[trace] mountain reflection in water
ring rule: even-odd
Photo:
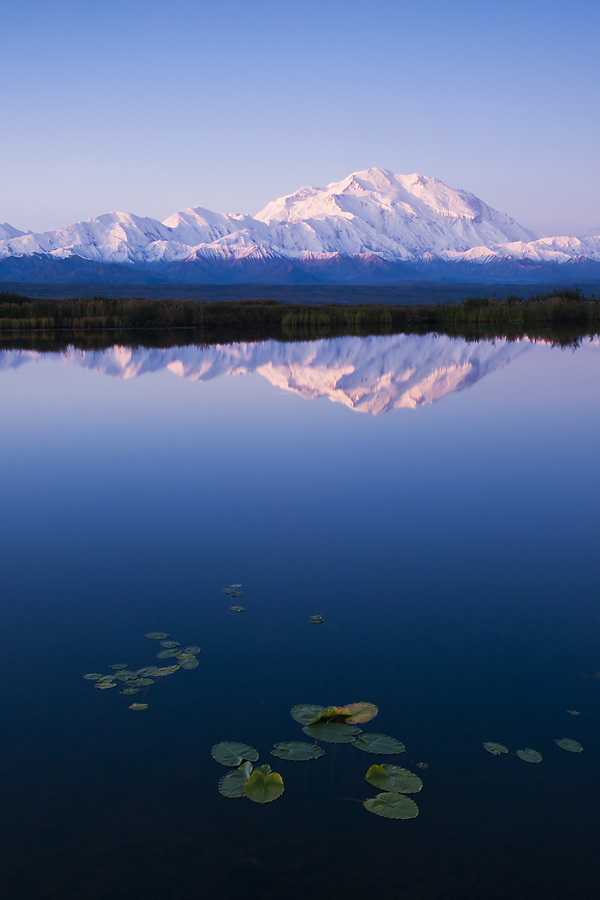
[[[533,344],[526,338],[511,342],[504,340],[469,342],[444,335],[399,335],[390,336],[350,337],[289,343],[268,341],[201,346],[194,345],[164,349],[130,348],[118,345],[106,350],[79,350],[70,348],[60,356],[65,362],[115,377],[127,379],[167,369],[174,374],[192,381],[206,381],[219,377],[257,373],[282,390],[294,393],[308,399],[324,397],[358,411],[375,415],[399,408],[415,408],[436,402],[447,395],[469,387],[530,349]],[[0,354],[0,368],[13,368],[41,357],[35,351],[5,351]]]

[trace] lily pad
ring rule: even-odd
[[[309,619],[310,623],[315,624],[325,624],[325,620],[319,615],[309,615]]]
[[[180,642],[175,641],[171,640],[165,640],[160,642],[161,646],[167,649],[174,649],[180,646]]]
[[[117,682],[100,681],[94,685],[96,689],[103,690],[113,688],[117,686]]]
[[[577,741],[572,739],[565,738],[561,739],[558,739],[554,742],[562,749],[567,751],[572,752],[578,753],[583,751],[583,746]]]
[[[88,673],[83,675],[83,678],[87,680],[99,681],[102,677],[102,673]]]
[[[497,756],[508,753],[508,749],[504,745],[494,742],[484,742],[483,745],[484,749],[492,755]]]
[[[187,658],[180,658],[179,665],[181,669],[190,670],[195,668],[199,666],[199,662],[194,656],[190,656]]]
[[[129,681],[130,686],[143,687],[147,687],[155,683],[152,678],[144,677],[139,677]]]
[[[180,667],[179,665],[169,665],[171,666],[157,668],[154,673],[154,677],[158,677],[167,676],[177,671]]]
[[[318,721],[321,714],[325,711],[326,707],[310,704],[298,704],[292,708],[291,713],[293,719],[303,725],[307,725],[313,721]]]
[[[129,681],[137,677],[136,674],[128,670],[123,670],[115,673],[114,678],[120,681],[125,682]]]
[[[149,639],[156,640],[161,640],[165,639],[169,637],[169,633],[159,632],[152,632],[150,633],[146,633],[144,636]]]
[[[140,711],[145,710],[148,708],[148,704],[144,703],[132,703],[129,707],[129,709],[136,711]]]
[[[569,715],[574,716],[579,716],[582,714],[578,711],[573,709],[568,709],[567,712]]]
[[[290,742],[281,742],[274,745],[275,749],[272,751],[272,755],[282,759],[297,761],[304,761],[318,758],[323,756],[325,752],[322,748],[313,744],[306,742],[292,741]]]
[[[254,802],[262,804],[270,802],[278,798],[284,791],[284,785],[283,780],[280,774],[271,772],[269,765],[265,765],[254,770],[249,777],[244,786],[244,793],[246,797]]]
[[[201,652],[201,648],[196,646],[190,646],[182,649],[184,650],[181,652],[193,655],[196,655]]]
[[[400,793],[392,792],[379,793],[376,797],[364,801],[363,805],[370,812],[382,817],[405,820],[417,817],[419,811],[416,802]]]
[[[355,741],[354,746],[361,751],[379,755],[390,755],[399,754],[405,752],[405,745],[395,738],[381,734],[372,734],[363,734]]]
[[[221,764],[227,766],[236,767],[245,761],[256,762],[259,757],[258,751],[246,744],[235,742],[220,742],[212,747],[212,755],[215,760]]]
[[[138,670],[134,673],[136,676],[145,677],[150,677],[156,674],[157,670],[157,666],[148,666],[150,667],[145,667]]]
[[[367,781],[374,786],[385,791],[405,793],[415,793],[421,791],[423,785],[421,780],[418,776],[406,769],[396,766],[385,764],[375,764],[370,767],[365,776]]]
[[[233,611],[237,613],[240,613],[245,611],[245,607],[236,605],[230,607],[231,611]]]
[[[127,695],[134,695],[138,693],[139,693],[139,688],[133,687],[127,687],[120,691],[120,694]]]
[[[166,649],[161,651],[156,654],[156,658],[161,659],[165,659],[169,658],[180,657],[176,650],[170,649]]]
[[[233,589],[240,589],[242,586],[242,584],[232,584],[231,587]]]
[[[530,748],[526,748],[523,750],[517,750],[516,753],[519,758],[530,763],[540,763],[542,760],[542,755],[538,752]]]
[[[227,588],[222,589],[222,593],[227,594],[232,594],[234,591],[234,589],[230,587],[225,587]]]
[[[342,717],[345,723],[350,715],[350,711],[344,707],[329,707],[325,709],[311,721],[306,724],[313,725],[328,722],[332,719]]]
[[[350,712],[351,716],[347,720],[348,723],[353,724],[363,724],[369,722],[378,715],[378,707],[372,703],[364,702],[357,702],[359,703],[346,704],[346,710]]]
[[[332,723],[319,723],[312,725],[307,725],[302,728],[303,732],[316,740],[332,743],[351,743],[355,741],[355,735],[360,734],[362,730],[355,726],[344,723],[330,722]]]
[[[128,664],[124,663],[121,663],[117,664],[113,664],[109,666],[110,669],[115,670],[119,670],[126,669],[128,665]]]
[[[236,768],[224,775],[219,784],[219,790],[222,795],[229,798],[239,798],[244,797],[244,787],[253,769],[253,765],[250,761],[246,761]]]
[[[239,598],[243,596],[245,592],[238,590],[234,590],[231,592],[231,596],[235,598]]]

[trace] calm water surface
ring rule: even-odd
[[[600,619],[598,585],[600,482],[600,345],[588,340],[575,350],[521,342],[469,343],[431,335],[277,343],[43,354],[4,350],[0,355],[2,682],[1,878],[5,900],[92,900],[361,898],[455,900],[595,897],[599,875],[597,811],[600,799]],[[328,743],[325,756],[308,764],[279,761],[269,755],[274,742],[305,738],[288,712],[296,703],[339,704],[364,700],[378,704],[380,716],[363,728],[402,739],[406,754],[380,758]],[[161,630],[201,649],[198,668],[157,680],[142,699],[99,690],[81,676],[123,661],[134,668],[154,664],[157,647],[143,633]],[[216,786],[226,770],[211,758],[211,746],[221,740],[247,741],[285,778],[284,796],[267,806],[222,798]],[[361,804],[377,792],[363,779],[369,765],[394,762],[420,773],[419,818],[397,822],[374,817]],[[243,583],[245,613],[232,613],[223,586]],[[514,754],[526,746],[543,753],[542,764],[527,764]],[[496,759],[484,751],[482,741],[501,741],[511,753]],[[566,753],[554,743],[565,736],[582,742],[582,754]],[[145,713],[128,710],[132,698],[149,703]],[[310,625],[309,614],[321,614],[326,625]]]

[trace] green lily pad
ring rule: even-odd
[[[110,669],[115,670],[120,670],[127,669],[128,664],[122,663],[124,664],[118,663],[120,664],[113,664],[109,666]]]
[[[561,739],[558,739],[554,742],[562,749],[567,751],[572,752],[578,753],[583,751],[583,746],[577,741],[572,739],[565,738]]]
[[[178,665],[169,665],[171,666],[157,668],[154,673],[154,677],[160,677],[167,676],[172,674],[181,667]]]
[[[199,661],[195,657],[190,655],[188,658],[180,658],[179,664],[181,669],[190,670],[195,668],[199,666]]]
[[[201,648],[196,646],[188,646],[190,647],[183,648],[182,652],[187,654],[196,655],[201,652]]]
[[[376,797],[364,801],[363,805],[370,812],[382,817],[394,819],[400,819],[405,820],[417,817],[419,811],[416,802],[400,793],[392,792],[379,793]]]
[[[569,715],[574,716],[579,716],[582,714],[578,711],[573,709],[568,709],[567,712]]]
[[[96,689],[103,690],[113,688],[117,686],[116,682],[103,681],[99,682],[94,685]]]
[[[542,760],[542,755],[538,752],[530,748],[526,748],[523,750],[517,750],[516,753],[519,758],[530,763],[540,763]]]
[[[350,724],[364,724],[370,721],[378,715],[378,707],[372,703],[366,702],[356,702],[358,703],[346,704],[345,709],[351,714],[347,721]]]
[[[166,649],[161,651],[156,654],[156,658],[161,659],[174,658],[179,656],[178,651],[171,649]]]
[[[277,773],[271,772],[269,766],[261,766],[253,771],[246,782],[243,789],[246,797],[254,802],[262,804],[270,802],[278,798],[284,791],[284,784],[281,775]]]
[[[298,704],[292,708],[291,713],[293,719],[303,725],[307,725],[312,721],[318,720],[321,714],[325,711],[326,707],[310,704]]]
[[[88,673],[83,675],[83,678],[87,680],[99,681],[102,677],[102,673]]]
[[[139,693],[139,688],[133,687],[127,687],[120,691],[120,694],[127,695],[134,695],[138,693]]]
[[[227,588],[222,589],[222,593],[227,594],[232,594],[234,591],[234,589],[230,587],[225,587]]]
[[[363,734],[355,741],[354,746],[361,751],[379,755],[388,755],[399,754],[405,752],[405,745],[401,742],[394,738],[383,734]]]
[[[388,792],[413,793],[421,791],[423,785],[421,780],[418,776],[406,769],[397,766],[385,764],[375,764],[370,767],[366,774],[366,780],[374,786]]]
[[[123,670],[115,673],[114,678],[122,682],[126,682],[133,679],[137,677],[136,674],[128,670]]]
[[[144,635],[146,638],[154,640],[162,640],[169,637],[168,633],[160,632],[152,632]]]
[[[180,642],[175,641],[171,640],[165,640],[160,642],[160,645],[166,649],[174,649],[180,646]]]
[[[311,721],[307,723],[309,726],[328,722],[333,719],[338,718],[342,718],[343,722],[346,723],[347,719],[350,715],[350,711],[344,707],[329,707],[325,709]]]
[[[227,766],[236,767],[245,761],[256,762],[259,757],[258,751],[246,744],[235,742],[220,742],[212,747],[212,755],[215,760],[221,764]]]
[[[310,623],[315,624],[325,624],[325,620],[319,615],[309,615],[309,619]]]
[[[235,598],[239,598],[243,596],[244,592],[240,590],[234,590],[231,592],[231,596]]]
[[[236,768],[224,775],[219,784],[219,790],[222,795],[229,798],[239,798],[244,797],[244,787],[253,769],[252,762],[246,761]]]
[[[151,666],[138,669],[134,674],[139,677],[150,677],[156,674],[157,670],[157,666]]]
[[[483,745],[484,749],[492,755],[497,756],[508,753],[508,749],[504,745],[494,742],[484,742]]]
[[[137,677],[139,678],[132,679],[128,682],[131,686],[140,687],[147,687],[155,683],[152,678],[141,677],[143,678]]]
[[[292,741],[290,742],[281,742],[274,745],[275,749],[272,751],[272,755],[282,759],[297,761],[303,761],[318,758],[323,756],[325,752],[321,747],[305,742]]]
[[[355,735],[360,734],[362,730],[355,726],[344,723],[332,722],[330,723],[319,723],[312,725],[307,725],[302,728],[303,732],[314,739],[330,743],[351,743],[355,741]]]
[[[129,707],[130,710],[137,711],[142,711],[147,709],[149,704],[145,703],[132,703]]]
[[[230,607],[231,611],[233,611],[237,613],[240,613],[245,611],[245,607],[236,605]]]

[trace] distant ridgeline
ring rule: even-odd
[[[163,332],[175,329],[188,329],[193,333],[186,337],[180,333],[177,342],[195,342],[206,337],[230,340],[286,337],[325,336],[329,334],[360,334],[433,331],[473,337],[517,337],[523,333],[553,338],[567,329],[571,338],[596,333],[600,328],[600,300],[593,295],[587,299],[579,288],[564,288],[524,299],[515,295],[500,300],[487,297],[476,297],[449,304],[398,306],[372,304],[319,306],[283,303],[272,300],[255,300],[208,302],[195,301],[93,298],[69,300],[36,299],[9,292],[0,292],[0,333],[5,341],[12,335],[36,332],[68,331],[75,333],[128,332],[145,331]],[[161,343],[157,333],[152,343]],[[113,343],[119,336],[112,334]]]

